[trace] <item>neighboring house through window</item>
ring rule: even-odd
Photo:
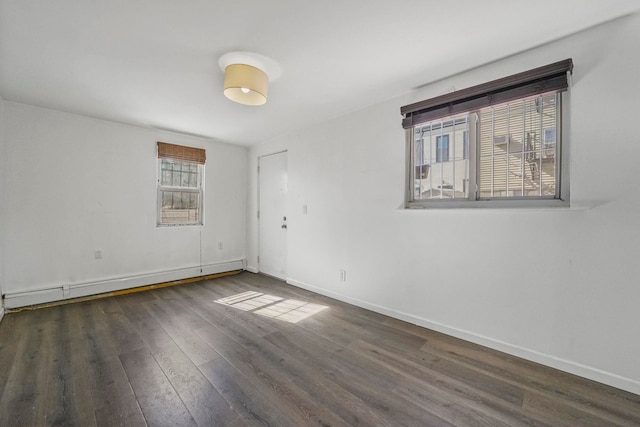
[[[440,163],[441,162],[449,162],[449,135],[441,135],[436,137],[436,162]]]
[[[158,142],[158,204],[157,225],[203,225],[203,203],[204,193],[203,188],[204,166],[206,158],[206,154],[204,149],[188,147]]]
[[[555,206],[568,204],[568,169],[567,150],[562,150],[562,108],[563,94],[568,89],[569,75],[573,68],[572,59],[560,62],[470,88],[402,107],[401,111],[404,115],[403,126],[407,131],[409,150],[408,182],[412,183],[407,194],[407,207],[480,206],[519,206],[542,205]]]

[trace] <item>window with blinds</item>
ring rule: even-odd
[[[573,65],[571,59],[414,104],[402,107],[403,125],[407,131],[408,182],[407,207],[471,207],[497,205],[521,206],[542,205],[556,206],[568,204],[568,174],[566,150],[562,150],[562,101]]]
[[[478,190],[480,198],[512,197],[558,197],[558,188],[557,147],[555,137],[557,127],[559,123],[558,108],[560,93],[553,93],[516,101],[480,110],[479,163],[479,186]]]
[[[158,206],[157,225],[203,225],[203,203],[204,193],[203,189],[204,167],[206,156],[205,149],[194,148],[158,142]]]

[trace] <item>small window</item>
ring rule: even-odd
[[[158,142],[158,225],[203,225],[203,185],[205,154],[205,150],[197,148],[188,147]]]
[[[566,150],[562,150],[562,100],[568,86],[568,75],[572,70],[571,59],[407,106],[400,109],[404,115],[403,126],[407,131],[408,143],[415,148],[409,151],[407,207],[471,206],[475,205],[500,206],[519,200],[528,200],[520,206],[531,206],[531,202],[547,205],[551,200],[553,206],[568,204],[568,176]]]

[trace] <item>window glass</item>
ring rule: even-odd
[[[467,116],[429,123],[415,128],[416,148],[416,159],[414,183],[414,196],[416,200],[437,199],[443,198],[450,199],[467,197],[468,179],[469,170],[464,148],[468,126]]]
[[[158,196],[159,202],[158,225],[179,225],[202,224],[202,189],[201,184],[204,165],[196,163],[167,158],[161,158],[159,162],[159,179]]]
[[[436,136],[436,162],[445,162],[449,161],[449,134]]]
[[[520,99],[502,104],[483,108],[454,117],[449,117],[412,127],[413,141],[411,176],[413,187],[411,202],[441,199],[478,200],[525,198],[557,198],[559,193],[557,186],[559,173],[557,159],[558,155],[556,130],[561,126],[558,112],[561,93],[552,93]]]
[[[556,107],[558,94],[554,94],[523,99],[495,107],[488,107],[480,110],[479,115],[480,136],[479,141],[479,198],[538,197],[554,196],[556,192],[555,130],[558,124],[558,116]]]

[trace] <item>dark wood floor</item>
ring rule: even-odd
[[[323,297],[264,276],[244,273],[234,276],[134,294],[7,315],[0,325],[0,426],[24,425],[133,426],[242,426],[247,425],[296,426],[463,426],[472,425],[505,426],[529,425],[578,426],[640,425],[640,397]]]

